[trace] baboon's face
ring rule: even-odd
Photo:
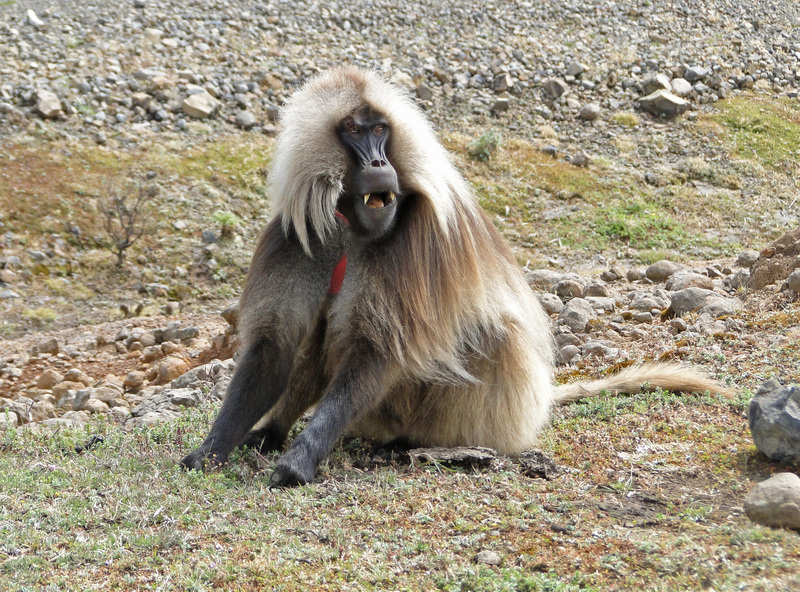
[[[342,120],[337,131],[339,139],[348,151],[351,161],[344,183],[344,191],[337,205],[338,210],[347,218],[354,232],[370,240],[377,240],[383,237],[393,228],[401,198],[396,171],[386,156],[391,139],[391,130],[387,121],[382,115],[368,108],[361,108]]]

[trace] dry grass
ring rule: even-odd
[[[472,471],[438,465],[372,464],[368,445],[346,438],[324,465],[316,484],[290,490],[269,490],[266,478],[277,456],[237,455],[225,470],[206,475],[179,471],[175,461],[197,443],[216,410],[213,405],[190,411],[177,421],[126,434],[102,422],[52,435],[21,430],[6,433],[0,465],[2,479],[0,588],[22,590],[212,590],[476,590],[743,589],[787,589],[799,584],[800,535],[754,526],[741,513],[742,498],[754,481],[780,469],[755,452],[741,420],[741,403],[660,393],[599,400],[562,409],[542,444],[563,470],[553,482],[523,477],[513,459],[503,457],[495,470]],[[474,557],[480,550],[493,550],[503,558],[498,568],[475,564]],[[71,450],[94,435],[102,435],[106,442],[80,455]]]

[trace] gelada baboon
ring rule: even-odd
[[[282,128],[272,166],[271,187],[276,213],[256,248],[240,303],[241,356],[219,414],[203,444],[180,462],[187,468],[202,469],[225,462],[233,449],[244,443],[262,450],[281,448],[292,425],[304,411],[317,404],[309,423],[278,461],[270,483],[279,486],[311,482],[318,465],[344,431],[350,430],[386,443],[398,439],[417,446],[482,445],[510,454],[532,447],[552,405],[595,394],[600,390],[637,391],[644,383],[673,390],[719,390],[718,384],[674,365],[642,366],[601,381],[553,388],[554,360],[548,319],[501,236],[479,206],[420,110],[406,94],[372,72],[342,67],[316,77],[295,94],[282,113]]]

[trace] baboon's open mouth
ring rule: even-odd
[[[395,201],[395,193],[391,191],[384,191],[380,192],[376,192],[365,194],[363,197],[365,205],[371,208],[376,209],[382,208],[391,204]]]

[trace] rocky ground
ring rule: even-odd
[[[0,3],[0,141],[4,147],[3,174],[12,192],[19,151],[44,137],[59,148],[53,162],[69,162],[79,145],[97,145],[115,155],[139,155],[163,144],[186,154],[211,137],[231,135],[247,143],[276,134],[278,108],[295,88],[316,72],[341,62],[376,68],[411,90],[442,132],[475,135],[493,126],[577,167],[603,159],[657,187],[689,158],[726,166],[728,156],[714,144],[698,141],[692,126],[721,99],[753,91],[796,100],[800,86],[800,11],[792,1],[618,2],[372,2],[358,10],[349,2],[318,3],[125,0],[121,3],[13,0]],[[235,345],[233,326],[217,314],[234,301],[238,283],[225,293],[178,305],[163,277],[211,286],[222,277],[213,251],[217,238],[198,222],[192,240],[203,274],[179,266],[159,277],[157,251],[127,264],[122,276],[109,274],[104,285],[76,304],[78,312],[55,319],[22,318],[22,302],[44,302],[36,277],[42,269],[63,269],[97,254],[69,241],[81,235],[81,220],[64,220],[58,232],[32,237],[10,215],[0,213],[0,304],[8,338],[0,342],[0,391],[5,425],[34,422],[53,424],[84,422],[94,413],[104,413],[130,427],[171,416],[224,386]],[[796,382],[797,284],[795,244],[751,244],[753,227],[771,239],[798,225],[797,190],[790,176],[743,174],[736,195],[743,200],[769,192],[778,214],[729,226],[727,241],[752,247],[737,257],[683,264],[638,265],[622,252],[617,260],[605,254],[582,260],[541,255],[553,268],[527,272],[553,319],[563,380],[628,360],[679,358],[700,365],[735,388],[755,390],[768,375]],[[235,261],[243,269],[262,218],[238,232]],[[635,158],[619,159],[622,145],[639,146]],[[168,226],[177,234],[196,221],[180,219]],[[663,147],[648,148],[652,136],[666,137]],[[749,282],[758,272],[765,278],[755,291]],[[138,302],[147,304],[142,317],[133,309]]]

